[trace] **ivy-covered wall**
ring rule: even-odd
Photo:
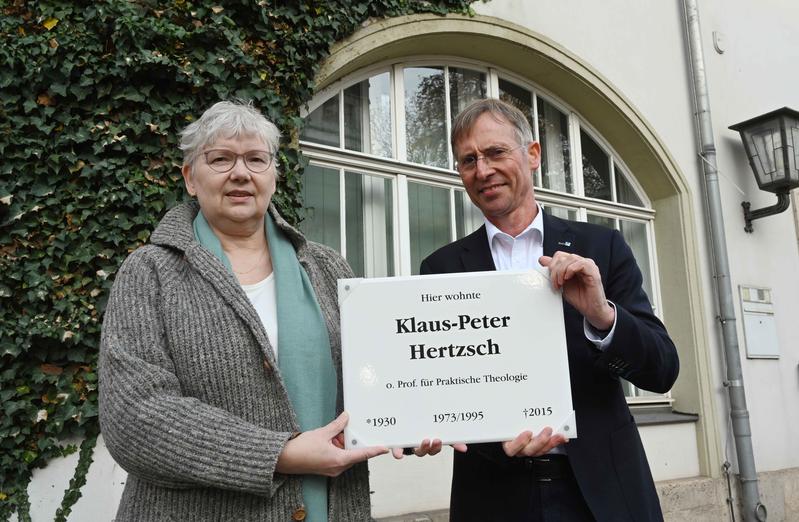
[[[37,1],[0,0],[0,521],[16,511],[21,521],[30,520],[26,490],[32,471],[56,457],[78,450],[62,442],[71,436],[82,440],[80,463],[55,519],[64,521],[80,493],[98,432],[96,359],[103,311],[116,270],[128,253],[144,243],[164,211],[183,198],[177,132],[214,102],[233,97],[250,99],[290,137],[297,135],[300,108],[312,97],[314,74],[334,42],[348,36],[368,19],[419,13],[470,13],[470,0],[238,0],[210,2],[147,0]],[[303,160],[288,138],[279,154],[281,177],[276,200],[285,216],[296,222],[300,217],[299,187]]]

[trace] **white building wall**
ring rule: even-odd
[[[732,278],[738,306],[738,284],[772,288],[780,358],[775,360],[742,359],[748,406],[751,416],[755,457],[758,471],[775,470],[799,466],[799,320],[799,258],[796,227],[790,212],[753,221],[754,234],[744,233],[740,201],[749,200],[753,209],[775,204],[776,197],[758,190],[737,134],[725,127],[784,106],[799,110],[799,31],[799,3],[788,0],[767,0],[756,4],[735,0],[703,2],[702,19],[707,67],[718,153],[718,166],[723,175],[722,189]],[[721,55],[712,48],[712,31],[723,33],[727,49]],[[742,354],[747,353],[740,319],[738,326]]]

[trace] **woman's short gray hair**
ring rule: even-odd
[[[532,131],[526,116],[514,106],[499,99],[489,98],[474,101],[461,111],[454,120],[452,128],[451,139],[452,150],[456,152],[456,144],[470,132],[479,117],[486,113],[490,114],[496,119],[501,119],[510,123],[513,127],[520,145],[526,145],[533,141]]]
[[[273,154],[277,151],[279,145],[280,133],[277,127],[263,116],[250,102],[245,102],[237,101],[219,101],[206,110],[198,120],[188,125],[180,134],[180,143],[179,147],[184,153],[183,165],[192,165],[205,147],[219,139],[233,138],[248,134],[258,136]]]

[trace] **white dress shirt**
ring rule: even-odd
[[[544,231],[543,224],[543,208],[537,204],[538,210],[535,218],[521,233],[514,237],[502,231],[485,218],[485,223],[489,246],[495,266],[498,271],[511,270],[528,270],[532,268],[542,270],[539,259],[543,254]],[[585,318],[583,322],[585,337],[599,349],[604,351],[612,340],[615,329],[616,321],[614,316],[614,322],[608,333],[604,335],[598,330],[591,326]],[[608,301],[611,306],[615,309],[615,305]]]

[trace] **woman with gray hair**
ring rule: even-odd
[[[350,521],[371,519],[366,460],[387,451],[384,447],[345,451],[341,442],[348,415],[341,413],[340,342],[336,279],[353,276],[349,266],[334,250],[308,241],[282,219],[270,202],[276,188],[275,155],[280,137],[277,128],[249,104],[218,102],[182,132],[181,146],[184,153],[183,178],[189,194],[197,199],[169,210],[153,233],[148,244],[131,253],[118,272],[104,318],[100,356],[100,422],[110,454],[129,473],[116,521],[184,520],[319,520]]]

